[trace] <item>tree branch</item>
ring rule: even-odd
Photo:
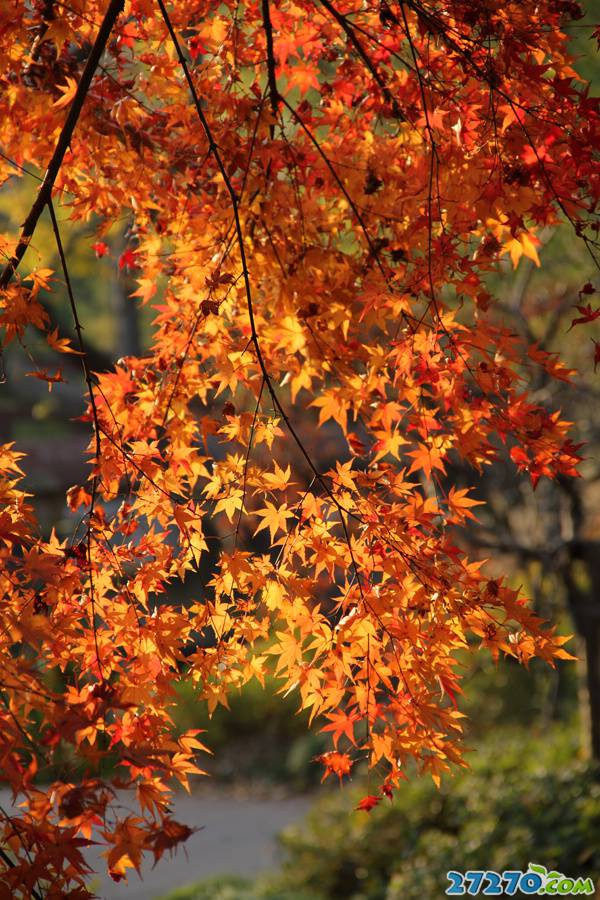
[[[395,117],[401,120],[405,120],[405,116],[397,101],[388,87],[384,78],[378,70],[370,57],[357,37],[353,26],[348,21],[347,17],[342,14],[327,0],[320,0],[321,4],[337,22],[343,30],[352,44],[379,87],[385,100],[390,106]]]
[[[340,513],[343,528],[346,528],[342,515],[343,511],[352,518],[360,520],[356,514],[342,506],[333,493],[316,467],[278,397],[264,360],[256,326],[246,251],[239,209],[239,198],[225,167],[221,153],[217,145],[194,84],[186,61],[163,0],[157,0],[159,7],[179,60],[199,118],[210,148],[230,198],[235,225],[235,229],[240,256],[251,334],[251,341],[256,353],[257,362],[273,403],[313,474]]]
[[[17,269],[26,251],[44,208],[50,200],[55,181],[58,174],[78,120],[93,77],[116,21],[124,6],[124,0],[111,0],[107,11],[87,61],[66,119],[36,198],[22,227],[20,239],[13,256],[5,266],[0,277],[0,289],[6,288]]]
[[[270,16],[269,0],[262,0],[262,12],[267,48],[267,61],[269,90],[271,109],[274,120],[276,120],[278,111],[279,95],[277,86],[272,23]],[[270,126],[270,136],[272,140],[274,136],[275,121]]]

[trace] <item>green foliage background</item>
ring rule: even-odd
[[[216,879],[170,894],[168,900],[435,900],[445,895],[447,870],[490,869],[526,869],[531,861],[569,875],[600,879],[600,784],[598,767],[577,759],[577,741],[571,730],[556,726],[541,737],[530,739],[518,732],[508,736],[500,728],[471,759],[471,769],[444,781],[439,792],[428,778],[406,782],[392,804],[385,802],[368,814],[353,809],[369,787],[366,782],[342,792],[333,792],[317,802],[305,823],[286,830],[281,839],[285,859],[279,874],[253,882],[229,878]]]

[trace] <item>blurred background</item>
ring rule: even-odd
[[[488,568],[531,597],[542,616],[556,623],[562,633],[575,635],[569,647],[579,660],[553,669],[535,661],[527,672],[511,660],[496,663],[482,652],[464,663],[464,691],[458,705],[466,714],[470,769],[443,780],[440,791],[425,778],[407,783],[393,802],[367,814],[353,809],[368,790],[368,775],[359,773],[345,790],[318,785],[321,769],[313,760],[325,747],[318,734],[310,733],[294,699],[277,696],[277,684],[250,684],[210,721],[184,686],[180,692],[177,715],[180,728],[207,728],[214,757],[205,765],[213,778],[177,806],[177,818],[204,829],[193,836],[186,854],[120,886],[99,878],[93,883],[102,898],[168,896],[170,900],[401,900],[434,900],[444,894],[448,869],[526,869],[530,860],[573,876],[600,878],[600,412],[600,374],[594,368],[595,340],[600,342],[600,325],[569,330],[575,304],[598,299],[578,295],[586,283],[600,288],[583,245],[566,226],[541,233],[541,269],[524,259],[515,272],[509,264],[489,282],[499,318],[546,350],[559,352],[567,367],[578,370],[572,383],[540,377],[533,387],[535,399],[574,423],[573,440],[586,442],[580,480],[540,483],[534,493],[528,480],[501,460],[482,475],[456,467],[449,470],[448,480],[459,487],[475,484],[475,496],[487,502],[477,522],[457,538],[474,558],[489,559]],[[39,365],[54,371],[56,363],[31,334],[25,347],[10,347],[6,355],[7,382],[0,387],[0,442],[14,441],[27,455],[27,488],[33,495],[43,529],[55,527],[62,538],[72,533],[73,521],[65,506],[65,490],[87,477],[85,454],[90,425],[76,420],[83,414],[83,382],[77,357],[61,356],[64,382],[51,385],[25,376],[31,369],[30,353]],[[100,239],[93,221],[73,229],[63,206],[60,218],[92,370],[106,371],[122,357],[143,354],[150,335],[151,307],[140,308],[129,296],[135,288],[133,262],[128,254],[130,217],[125,210],[122,221]],[[17,177],[0,192],[0,232],[14,236],[31,203],[36,181]],[[600,67],[586,19],[571,27],[577,70],[597,87]],[[49,221],[41,222],[28,262],[59,270]],[[72,322],[60,292],[42,298],[62,336],[72,336]],[[320,448],[325,469],[337,455],[334,430]],[[184,590],[173,588],[173,600],[184,596]]]

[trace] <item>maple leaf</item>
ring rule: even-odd
[[[233,489],[229,489],[227,495],[219,500],[216,504],[214,510],[214,514],[223,511],[231,523],[243,505],[243,491],[237,487]]]
[[[121,270],[125,268],[135,268],[137,265],[136,258],[136,254],[134,250],[128,247],[119,257],[118,264],[119,269]]]
[[[318,73],[314,64],[308,61],[299,60],[295,60],[288,70],[288,75],[290,87],[298,87],[300,91],[301,96],[305,95],[309,89],[313,88],[318,89],[319,85]]]
[[[46,369],[45,369],[24,373],[28,377],[34,377],[40,380],[47,382],[49,392],[51,391],[54,384],[64,382],[66,381],[62,376],[62,370],[60,369],[53,374]]]
[[[400,458],[399,448],[409,442],[401,435],[398,429],[394,429],[390,434],[385,431],[376,431],[375,434],[378,438],[372,449],[376,452],[375,461],[382,459],[389,454],[398,459]]]
[[[98,241],[91,245],[97,257],[101,258],[109,254],[109,247],[106,243],[102,241]]]
[[[15,524],[8,513],[2,512],[0,515],[0,541],[6,543],[11,542],[14,544],[20,544],[26,537],[26,532],[21,531],[21,534],[14,530]]]
[[[587,306],[577,305],[575,307],[581,315],[572,320],[572,322],[569,331],[575,326],[581,324],[586,324],[600,317],[600,308],[593,310],[590,303]]]
[[[328,713],[327,718],[331,719],[330,724],[326,725],[321,728],[321,732],[333,732],[332,736],[335,748],[337,748],[339,739],[343,734],[349,739],[352,744],[355,744],[354,731],[354,726],[360,717],[356,714],[349,715],[345,711],[341,710],[334,713]]]
[[[579,291],[578,294],[580,298],[583,296],[593,294],[597,292],[591,282],[586,282],[583,286]]]
[[[361,799],[355,808],[356,810],[369,812],[380,803],[382,798],[380,796],[372,795],[367,795]]]
[[[342,778],[350,773],[353,763],[352,759],[347,754],[336,751],[331,751],[317,757],[317,761],[320,761],[325,767],[325,772],[321,781],[323,781],[331,774],[336,774],[341,783]]]
[[[130,297],[140,297],[143,304],[147,304],[152,297],[156,294],[158,288],[153,278],[146,278],[137,279],[138,287],[135,291],[131,293]]]
[[[275,459],[273,472],[264,472],[263,477],[264,483],[272,490],[282,490],[294,484],[290,481],[291,473],[291,467],[289,463],[285,470],[279,466],[278,462]]]
[[[32,295],[36,296],[40,289],[47,290],[51,290],[51,285],[53,270],[48,268],[36,268],[29,274],[25,280],[32,282]]]
[[[522,232],[519,237],[511,239],[504,244],[500,254],[508,252],[514,267],[516,269],[521,257],[525,256],[532,260],[539,268],[541,264],[536,249],[536,244],[539,244],[539,240],[526,232]]]
[[[53,103],[54,108],[62,108],[69,105],[73,99],[77,90],[77,81],[67,75],[65,85],[57,85],[58,90],[62,92],[63,96]]]
[[[200,35],[196,35],[189,39],[189,48],[191,57],[195,62],[200,56],[204,55],[209,51],[203,39]]]
[[[145,846],[149,847],[153,851],[156,864],[167,850],[172,852],[179,844],[186,841],[192,834],[197,832],[200,829],[192,829],[186,825],[168,817],[163,819],[153,836],[147,838]]]
[[[283,504],[279,507],[267,500],[264,507],[255,511],[255,515],[261,516],[263,520],[253,533],[256,534],[263,529],[268,528],[270,533],[271,540],[273,541],[278,531],[285,531],[286,527],[286,520],[295,516],[294,512],[288,509],[286,504]]]
[[[336,462],[336,470],[329,473],[336,484],[341,486],[350,491],[356,491],[356,484],[352,474],[353,461],[350,460],[345,463]]]
[[[445,468],[444,461],[446,454],[443,448],[443,442],[439,442],[434,439],[431,444],[419,443],[417,450],[409,451],[407,455],[413,457],[413,462],[408,472],[410,474],[422,469],[428,478],[431,477],[431,473],[435,468],[445,474]]]
[[[59,338],[58,333],[58,328],[55,328],[54,330],[46,335],[46,340],[50,347],[56,351],[69,354],[82,355],[81,351],[75,349],[70,346],[70,340],[66,338]]]
[[[351,451],[354,455],[359,456],[363,455],[365,453],[366,449],[364,442],[353,432],[348,432],[346,436],[347,441]]]
[[[572,380],[571,376],[575,374],[575,370],[567,368],[558,353],[549,353],[540,349],[537,343],[529,347],[527,352],[529,357],[537,362],[553,377],[568,383]]]
[[[144,846],[147,838],[143,819],[130,815],[117,825],[114,831],[103,831],[103,837],[115,846],[105,852],[111,877],[116,881],[122,880],[128,868],[135,868],[139,873]]]
[[[319,426],[331,418],[337,422],[344,431],[346,431],[347,425],[347,404],[336,391],[324,391],[322,395],[311,401],[310,406],[320,407],[319,418]]]
[[[132,22],[128,22],[123,25],[119,31],[119,44],[125,47],[133,48],[135,43],[136,38],[140,37],[139,31],[137,25]]]
[[[483,501],[476,500],[468,496],[468,489],[462,489],[458,490],[451,486],[447,499],[449,508],[452,510],[453,515],[451,521],[458,522],[462,522],[468,519],[476,520],[476,517],[471,513],[470,508],[479,505],[483,505]]]
[[[431,128],[442,129],[445,127],[444,121],[444,117],[448,114],[448,110],[444,110],[436,107],[436,109],[425,114],[419,119],[419,124],[425,127],[428,123]]]
[[[146,811],[153,815],[160,815],[164,813],[168,798],[170,794],[169,788],[156,778],[149,781],[145,781],[138,784],[136,789],[137,795],[141,810]]]

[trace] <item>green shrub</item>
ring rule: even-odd
[[[233,876],[219,876],[207,880],[195,885],[186,886],[178,889],[168,895],[168,900],[255,900],[255,895],[252,891],[252,883],[246,879]]]
[[[317,803],[305,824],[288,829],[281,838],[288,858],[280,875],[271,881],[272,890],[307,889],[315,900],[435,900],[444,896],[448,869],[526,869],[530,860],[574,876],[600,877],[600,782],[596,766],[575,759],[575,743],[569,734],[558,733],[534,740],[516,736],[509,738],[498,730],[498,741],[471,755],[471,769],[444,781],[439,792],[428,779],[416,779],[403,785],[392,805],[386,801],[369,814],[352,810],[365,788],[330,796]]]
[[[287,889],[278,887],[272,889],[277,893],[272,893],[269,887],[258,882],[254,884],[250,881],[236,876],[218,876],[196,884],[181,888],[169,894],[164,900],[313,900],[313,895],[296,888]]]
[[[441,900],[447,887],[447,870],[488,869],[526,869],[531,861],[570,875],[600,879],[600,778],[597,766],[577,760],[574,734],[563,727],[536,738],[497,729],[497,739],[470,755],[471,769],[443,781],[440,791],[427,778],[413,779],[404,784],[392,803],[384,801],[369,814],[353,809],[368,789],[365,784],[325,795],[317,801],[305,822],[287,829],[280,838],[286,859],[280,872],[253,883],[222,882],[230,893],[206,893],[206,885],[170,896],[169,900],[258,900]]]

